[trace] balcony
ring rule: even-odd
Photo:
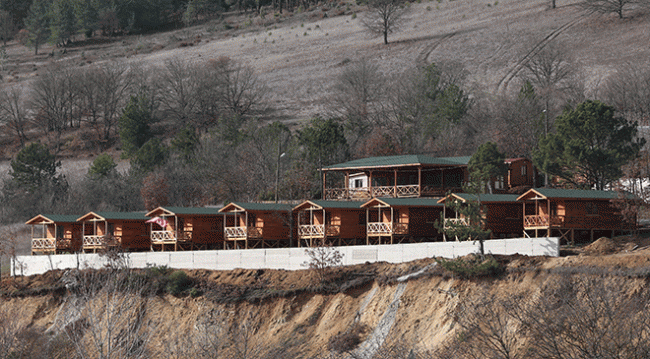
[[[469,222],[467,218],[445,218],[444,222],[444,226],[446,227],[457,226],[469,226]]]
[[[538,228],[559,227],[563,227],[565,220],[565,216],[535,215],[528,215],[524,217],[524,228]]]
[[[234,240],[257,239],[263,239],[263,228],[257,227],[225,227],[224,230],[225,240]]]
[[[56,249],[56,239],[54,238],[32,238],[31,247],[32,245],[32,252],[39,251],[55,251]]]
[[[404,223],[393,223],[375,222],[371,222],[366,225],[367,234],[370,236],[380,236],[399,235],[403,235],[408,234],[408,224]]]
[[[371,188],[367,187],[355,188],[330,188],[325,190],[325,200],[362,200],[369,199],[372,197],[409,198],[418,197],[420,194],[418,185],[401,185],[397,186],[376,186]]]
[[[340,236],[340,225],[300,225],[298,229],[298,234],[299,238],[304,239],[313,238],[336,237]]]
[[[192,236],[190,231],[182,231],[178,232],[178,236],[175,231],[160,230],[162,231],[151,231],[151,238],[152,244],[156,245],[163,244],[174,244],[178,242],[190,240]]]
[[[83,235],[83,249],[97,249],[105,247],[103,246],[108,246],[110,247],[119,245],[119,237],[114,237],[108,238],[104,235]]]

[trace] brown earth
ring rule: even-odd
[[[355,325],[355,319],[367,327],[363,338],[368,338],[375,329],[386,324],[385,318],[398,290],[404,290],[385,342],[402,344],[421,351],[434,350],[442,343],[454,337],[459,329],[454,324],[459,305],[481,289],[504,299],[516,295],[531,301],[556,280],[567,275],[596,276],[600,280],[614,283],[626,292],[635,293],[647,290],[648,284],[641,272],[650,268],[650,250],[622,252],[606,255],[594,255],[596,249],[609,252],[614,245],[601,239],[584,250],[591,254],[556,258],[517,256],[501,256],[497,258],[506,268],[505,274],[496,278],[464,280],[455,278],[438,267],[427,270],[424,275],[401,284],[395,280],[400,276],[415,272],[433,263],[433,258],[395,265],[380,263],[337,268],[334,277],[350,281],[359,278],[371,278],[342,292],[327,294],[316,289],[315,276],[310,271],[252,270],[214,271],[201,270],[185,271],[197,282],[208,283],[203,286],[230,286],[234,290],[253,287],[263,288],[267,291],[294,291],[287,295],[251,300],[222,301],[229,293],[220,292],[220,299],[205,293],[196,297],[163,295],[152,296],[146,304],[147,311],[158,323],[152,347],[161,357],[178,336],[189,335],[195,327],[209,313],[218,313],[230,331],[247,318],[255,323],[254,345],[266,348],[288,348],[300,353],[299,357],[309,357],[323,351],[333,336],[345,332]],[[66,290],[61,287],[61,271],[30,277],[3,280],[0,289],[5,294],[0,301],[0,310],[15,310],[32,329],[43,331],[60,321],[57,315],[66,305]]]

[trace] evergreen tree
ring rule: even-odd
[[[133,167],[138,170],[145,173],[150,172],[156,168],[164,164],[168,156],[168,151],[167,149],[158,138],[152,138],[143,145],[134,155],[131,162]]]
[[[152,137],[150,131],[150,124],[152,120],[151,110],[149,105],[149,101],[144,95],[131,96],[130,100],[119,119],[118,124],[123,153],[122,158],[128,158],[134,155],[138,150],[143,145]]]
[[[492,142],[486,142],[480,146],[470,159],[468,166],[469,173],[472,180],[480,184],[479,190],[482,192],[486,184],[490,195],[492,192],[492,188],[490,180],[506,174],[508,168],[505,162],[505,155],[499,151],[496,144]]]
[[[109,175],[114,172],[117,165],[109,154],[104,153],[96,157],[89,169],[88,173],[90,177],[95,178],[105,177]]]
[[[645,143],[645,139],[637,137],[637,124],[615,115],[615,109],[598,101],[589,100],[580,104],[574,109],[567,109],[556,120],[557,133],[549,134],[540,140],[538,149],[533,156],[534,163],[542,172],[559,177],[575,186],[581,187],[585,186],[603,190],[609,184],[622,176],[621,167],[638,156],[640,150]]]
[[[47,182],[57,180],[56,174],[57,168],[61,166],[61,163],[56,161],[55,155],[50,153],[49,149],[46,146],[39,143],[32,143],[20,151],[17,155],[15,159],[11,161],[11,170],[10,174],[17,185],[31,191],[43,185]]]
[[[51,19],[51,41],[55,43],[56,45],[67,46],[78,29],[77,18],[75,15],[75,9],[72,0],[57,0],[52,4]]]
[[[50,23],[51,19],[50,14],[50,7],[48,1],[44,0],[34,0],[30,8],[28,17],[25,20],[25,24],[26,28],[29,32],[28,45],[34,48],[36,56],[38,54],[38,50],[40,45],[46,42],[50,35]]]

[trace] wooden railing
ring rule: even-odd
[[[395,197],[395,187],[391,186],[375,186],[377,187],[372,187],[372,196],[375,197]]]
[[[176,242],[176,237],[174,232],[165,230],[160,230],[162,231],[151,231],[151,238],[152,244],[167,243],[172,243]]]
[[[368,235],[388,235],[392,234],[392,227],[393,227],[392,223],[376,222],[369,222],[366,229]]]
[[[89,247],[100,247],[104,245],[105,241],[105,236],[101,235],[84,235],[83,238],[83,246],[84,248]]]
[[[322,238],[326,236],[329,237],[336,237],[340,236],[340,225],[301,225],[298,229],[298,236],[301,238]]]
[[[392,235],[390,234],[403,235],[408,234],[408,223],[392,223],[376,222],[372,222],[367,224],[366,229],[368,235]]]
[[[263,228],[257,227],[225,227],[224,230],[225,240],[249,239],[259,239],[263,238]]]
[[[324,235],[324,225],[300,225],[298,229],[298,234],[300,238],[321,237],[325,236]]]
[[[32,247],[32,251],[37,250],[52,250],[56,249],[56,239],[54,238],[32,238],[32,242],[31,243]]]
[[[551,227],[568,228],[599,228],[603,229],[618,228],[622,226],[620,217],[614,216],[558,216],[538,215],[528,215],[524,217],[524,228],[547,228]]]
[[[419,186],[417,185],[402,185],[396,187],[397,191],[397,197],[418,197],[419,195]]]
[[[460,226],[469,226],[469,222],[467,218],[445,218],[444,222],[445,226],[445,227],[450,226],[455,226],[453,225]]]

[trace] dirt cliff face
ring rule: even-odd
[[[65,279],[67,274],[54,272],[28,278],[5,279],[2,286],[3,296],[0,308],[0,320],[16,324],[17,328],[50,338],[63,337],[63,342],[76,340],[90,347],[93,340],[87,335],[81,339],[68,332],[91,332],[94,324],[101,326],[98,332],[107,332],[108,324],[95,322],[91,317],[108,317],[91,309],[122,305],[122,314],[135,310],[131,318],[138,318],[137,330],[147,335],[140,339],[146,346],[146,357],[198,357],[198,351],[217,351],[226,357],[240,357],[244,347],[248,357],[312,357],[323,356],[329,349],[348,350],[357,357],[369,358],[383,348],[396,345],[420,353],[432,353],[483,325],[502,321],[510,333],[517,333],[509,345],[513,352],[521,352],[531,344],[527,339],[535,330],[522,319],[532,308],[548,306],[562,309],[562,298],[588,298],[596,292],[612,292],[611,301],[627,306],[649,296],[647,277],[650,272],[650,253],[644,252],[624,252],[602,256],[573,256],[558,258],[498,257],[505,266],[505,273],[499,277],[460,279],[443,269],[432,259],[397,265],[378,263],[337,269],[331,276],[356,284],[327,289],[314,285],[314,276],[308,271],[191,271],[187,273],[201,289],[176,296],[168,294],[146,295],[129,293],[116,295],[102,294],[89,299]],[[473,328],[470,318],[487,321]],[[129,325],[121,322],[113,326],[123,331]],[[646,308],[648,299],[643,299],[640,307]],[[631,319],[636,320],[637,313],[632,310]],[[555,298],[551,304],[543,298]],[[67,347],[71,354],[75,348]]]

